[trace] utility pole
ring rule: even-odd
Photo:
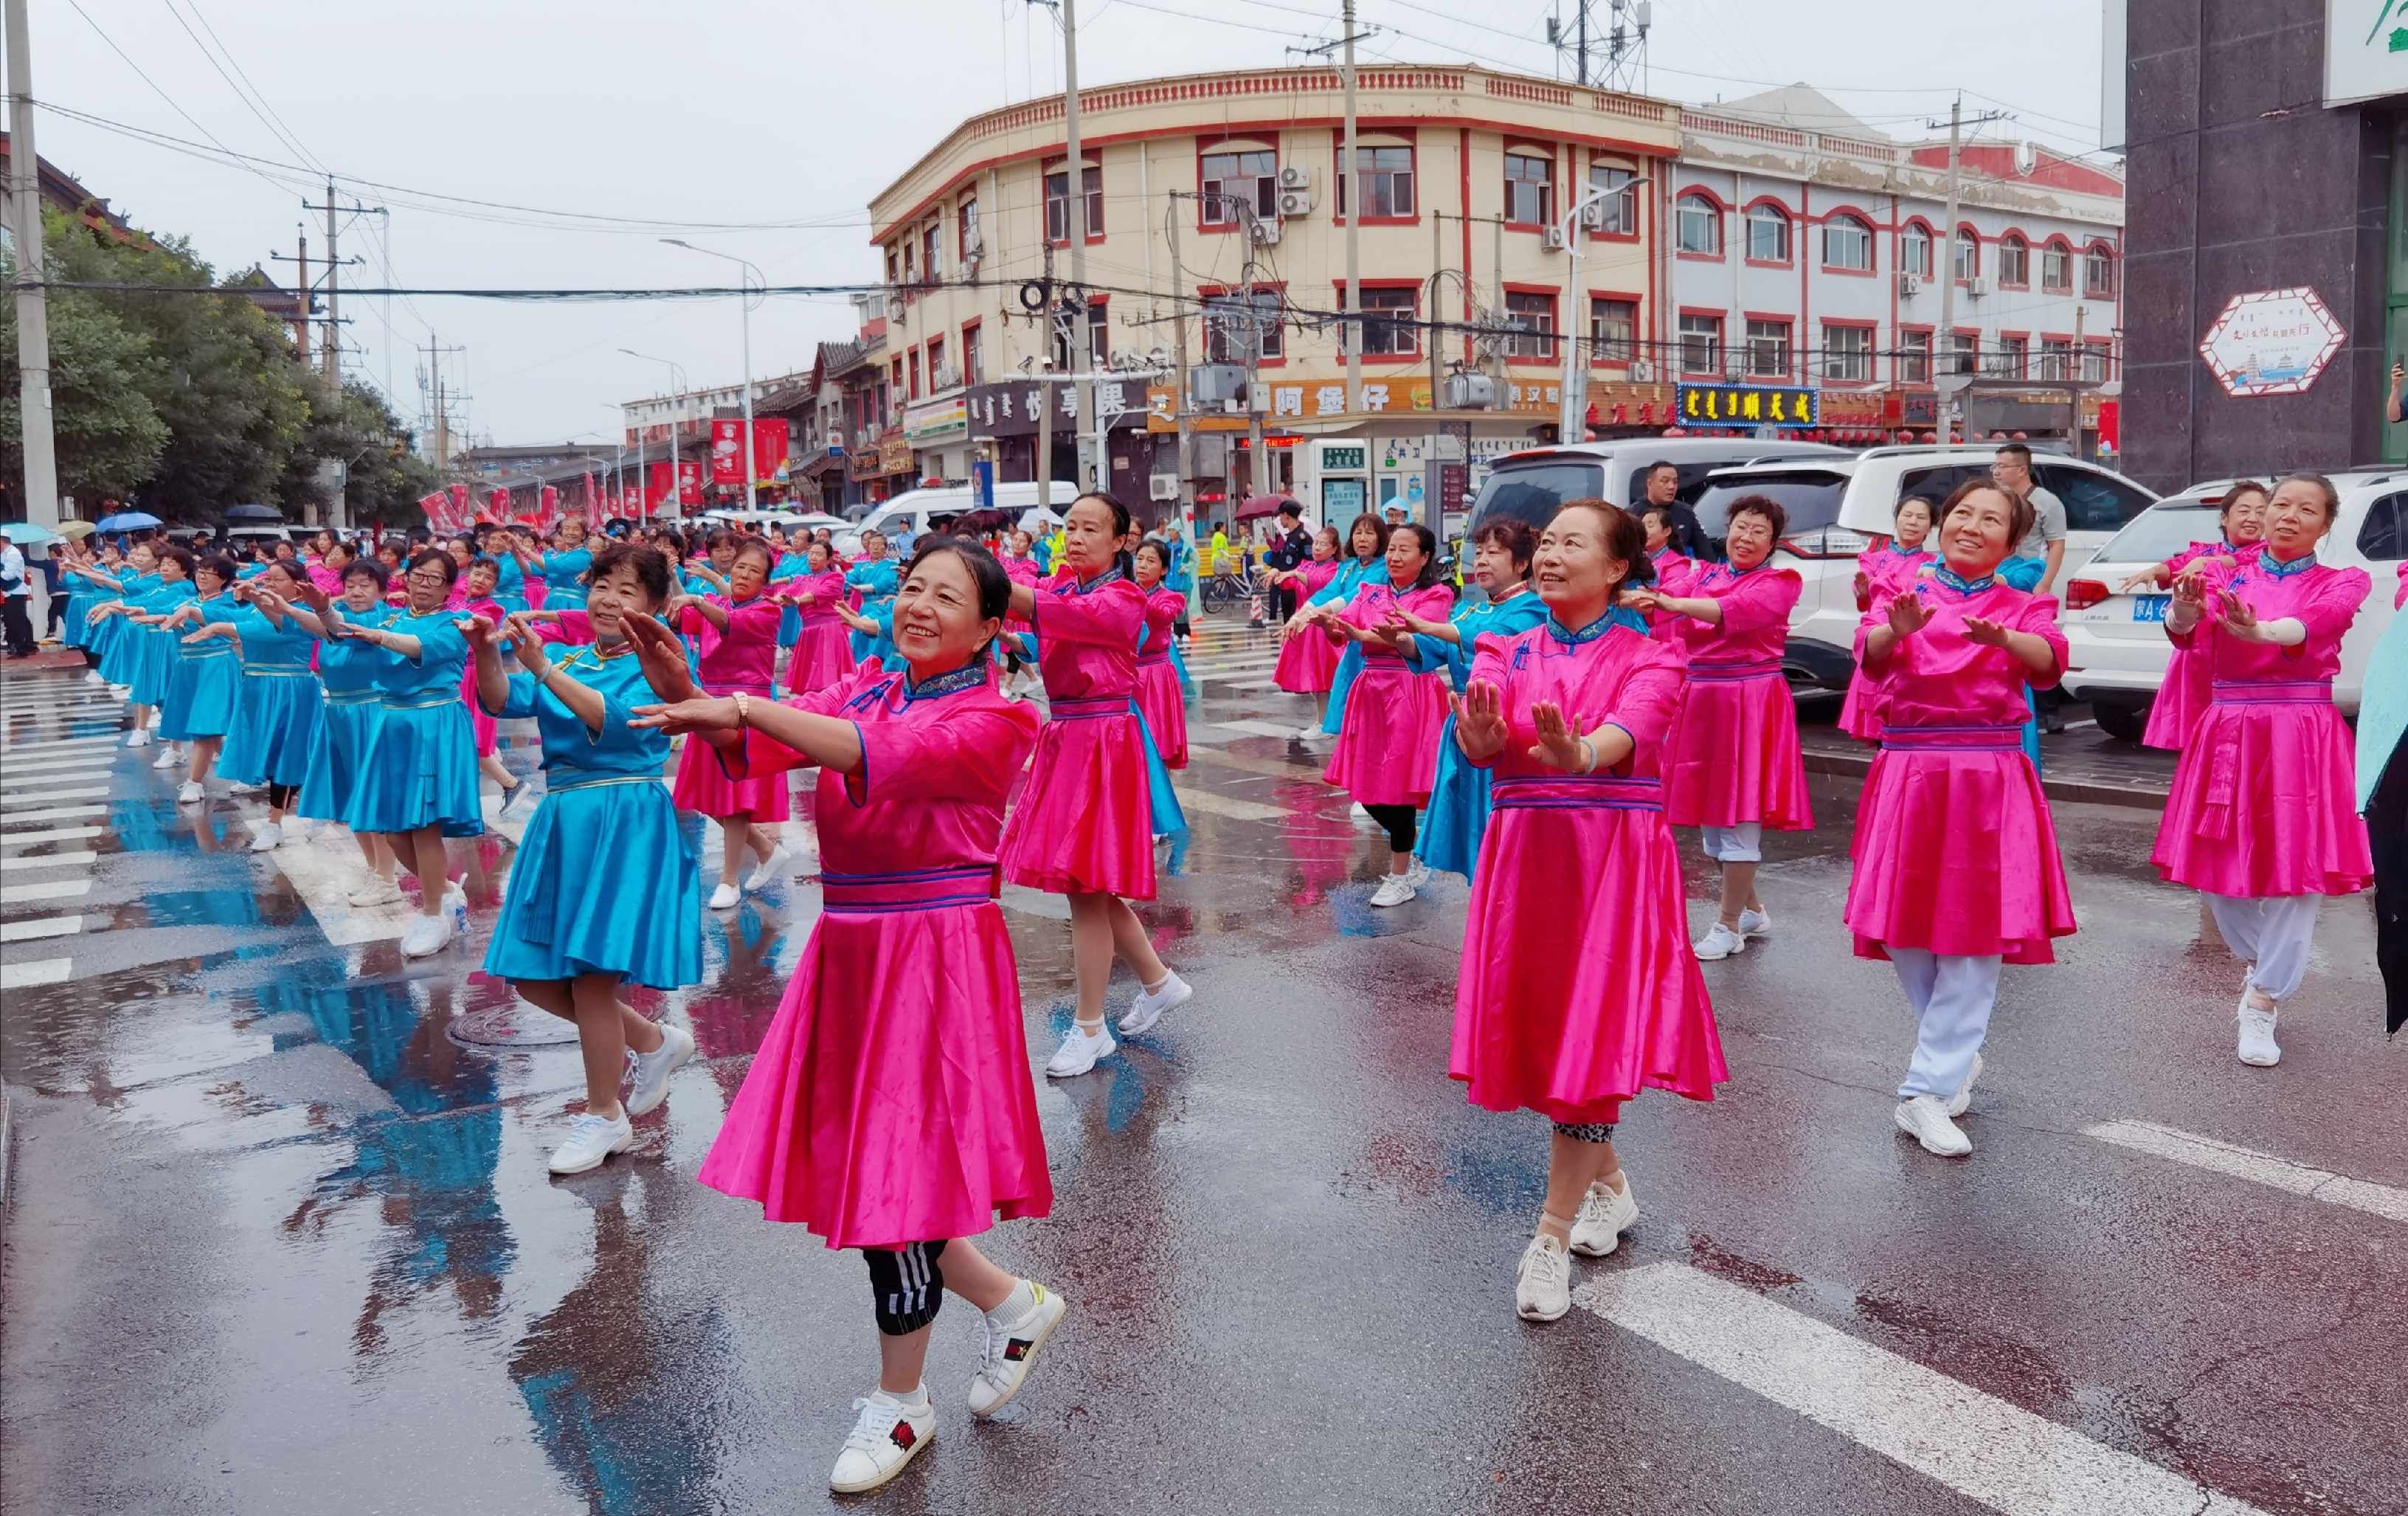
[[[1089,330],[1090,316],[1084,303],[1084,244],[1086,233],[1086,201],[1077,65],[1075,0],[1060,0],[1065,51],[1066,177],[1068,197],[1066,206],[1066,231],[1069,240],[1072,283],[1080,288],[1082,306],[1075,315],[1073,351],[1068,356],[1073,376],[1093,368],[1087,358],[1092,340]],[[1087,434],[1094,400],[1092,379],[1076,379],[1073,382],[1076,434],[1082,454],[1090,451]],[[1109,484],[1109,462],[1098,453],[1080,460],[1079,484],[1082,489],[1105,489]]]
[[[1587,87],[1588,33],[1589,0],[1577,0],[1577,79],[1582,87]]]
[[[340,394],[338,279],[339,261],[337,240],[337,206],[333,179],[329,176],[326,195],[327,269],[326,313],[322,335],[324,378],[330,392]]]
[[[1260,393],[1260,364],[1266,325],[1257,306],[1254,281],[1255,261],[1254,250],[1260,244],[1254,233],[1258,215],[1252,204],[1243,204],[1248,235],[1247,256],[1243,268],[1247,340],[1246,363],[1247,370],[1246,408],[1248,419],[1248,493],[1259,493],[1267,471],[1263,463],[1265,448],[1262,407],[1257,404]],[[1225,501],[1234,524],[1236,511],[1244,502]]]
[[[1052,351],[1055,336],[1064,327],[1052,295],[1054,255],[1052,237],[1042,236],[1043,282],[1048,294],[1044,318],[1044,336],[1036,361],[1039,379],[1038,430],[1034,468],[1038,505],[1042,512],[1051,510],[1051,457],[1054,400],[1051,379]],[[1075,359],[1071,370],[1076,373]]]
[[[7,85],[10,100],[11,153],[8,201],[16,243],[17,314],[26,520],[33,524],[55,525],[60,519],[47,323],[46,272],[29,52],[28,0],[6,0]]]
[[[1171,305],[1174,322],[1173,363],[1174,366],[1173,392],[1174,413],[1177,422],[1176,469],[1179,480],[1178,512],[1183,539],[1192,551],[1196,541],[1194,513],[1194,483],[1192,476],[1192,430],[1186,322],[1183,307],[1183,272],[1181,263],[1179,226],[1181,215],[1179,192],[1169,192],[1168,231],[1173,285]],[[1195,560],[1191,551],[1188,561],[1192,575]],[[1193,582],[1181,587],[1194,594]]]
[[[1365,212],[1360,192],[1357,136],[1354,0],[1344,0],[1342,14],[1345,31],[1343,74],[1344,102],[1343,164],[1341,168],[1342,199],[1346,209],[1346,290],[1340,307],[1346,359],[1346,390],[1350,415],[1364,415],[1361,380],[1361,350],[1364,328],[1361,319],[1358,228]]]
[[[1960,194],[1961,97],[1952,102],[1942,246],[1934,252],[1942,285],[1940,330],[1934,344],[1942,372],[1936,372],[1934,383],[1940,424],[1938,439],[1943,446],[1954,440],[1954,396],[1960,386],[1956,365],[1954,324],[1957,234]]]
[[[296,293],[298,311],[294,324],[295,352],[306,361],[309,349],[309,319],[311,312],[307,234],[305,229],[298,232],[296,260]]]

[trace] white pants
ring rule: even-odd
[[[2002,956],[1939,956],[1924,949],[1887,946],[1887,951],[1908,1001],[1919,1019],[1918,1039],[1906,1080],[1897,1092],[1901,1100],[1928,1093],[1946,1101],[1961,1087],[1984,1041],[1994,1007]]]
[[[2248,978],[2249,986],[2278,1001],[2296,994],[2304,980],[2323,895],[2255,898],[2203,894],[2224,940],[2237,958],[2255,965]]]
[[[1761,858],[1760,846],[1761,825],[1756,822],[1744,822],[1729,828],[1707,826],[1701,828],[1703,847],[1706,856],[1718,862],[1758,862]]]

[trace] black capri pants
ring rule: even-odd
[[[871,1280],[877,1329],[884,1336],[905,1336],[929,1324],[936,1319],[942,1302],[944,1282],[938,1260],[947,1244],[945,1240],[908,1244],[899,1250],[862,1249]]]
[[[1408,853],[1412,852],[1417,837],[1416,808],[1410,805],[1367,805],[1363,808],[1388,835],[1392,852]]]

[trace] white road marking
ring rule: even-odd
[[[71,977],[72,959],[52,959],[0,965],[0,989],[18,989],[64,982]]]
[[[44,842],[85,839],[104,836],[108,829],[95,826],[76,826],[27,831],[0,829],[0,847],[16,847]]]
[[[107,814],[107,807],[81,805],[59,807],[50,809],[23,812],[0,820],[0,824],[11,826],[33,822],[62,820]]]
[[[109,794],[107,785],[62,790],[49,790],[13,793],[0,796],[0,806],[7,806],[103,797]]]
[[[0,942],[29,940],[79,934],[82,931],[85,918],[79,914],[57,917],[38,918],[0,923]]]
[[[2256,1508],[2207,1489],[2170,1470],[2109,1447],[1729,1282],[1669,1261],[1600,1276],[1574,1292],[1574,1301],[1597,1315],[2007,1516],[2255,1516]]]
[[[2085,1135],[2114,1145],[2323,1201],[2350,1207],[2395,1221],[2408,1222],[2408,1190],[2355,1179],[2186,1132],[2144,1122],[2121,1120],[2085,1127]]]
[[[25,755],[10,750],[0,755],[0,768],[9,773],[43,771],[74,766],[78,765],[106,766],[113,761],[115,754],[108,747],[86,750],[72,750],[62,751],[37,751]]]
[[[96,861],[97,854],[90,850],[40,855],[12,855],[0,858],[0,871],[12,871],[67,866],[89,866]]]
[[[92,889],[93,880],[87,878],[79,880],[40,882],[0,886],[0,906],[20,904],[41,900],[67,898],[86,894]]]
[[[123,745],[121,734],[95,737],[73,738],[10,743],[0,746],[0,757],[13,763],[19,755],[33,754],[43,760],[63,757],[76,757],[100,760],[108,757],[110,750]]]
[[[407,896],[399,903],[371,908],[352,908],[348,902],[348,893],[366,880],[366,866],[356,848],[345,837],[339,849],[322,846],[314,837],[310,842],[275,849],[267,855],[301,894],[332,946],[341,947],[400,937],[419,911]]]
[[[0,771],[0,790],[15,793],[32,790],[41,787],[108,779],[114,776],[110,766],[79,763],[57,770],[42,772],[28,772],[11,765]]]
[[[1173,786],[1182,808],[1214,814],[1243,821],[1278,821],[1287,813],[1279,808],[1228,798],[1211,791]]]
[[[997,902],[1007,909],[1065,922],[1071,918],[1067,897],[1038,891],[1006,882],[1001,888]]]
[[[1229,687],[1235,691],[1245,692],[1256,692],[1275,689],[1279,687],[1275,679],[1232,683]]]
[[[1282,725],[1265,721],[1244,720],[1213,723],[1217,729],[1251,735],[1287,738],[1295,737],[1299,729],[1294,725]]]

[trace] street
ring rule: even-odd
[[[1182,835],[1145,922],[1197,997],[1087,1077],[1037,1083],[1057,1199],[1050,1218],[1001,1224],[981,1246],[1068,1298],[1071,1312],[1019,1399],[982,1425],[959,1403],[978,1352],[968,1307],[939,1318],[926,1380],[939,1404],[936,1443],[874,1501],[885,1511],[2408,1512],[2408,1049],[2383,1038],[2367,898],[2331,903],[2273,1069],[2234,1061],[2235,966],[2194,894],[2158,882],[2147,857],[2172,762],[2080,725],[2048,742],[2053,805],[2081,924],[2052,966],[2007,968],[1961,1162],[1926,1154],[1889,1114],[1915,1031],[1888,965],[1853,958],[1841,915],[1861,752],[1806,703],[1817,831],[1766,837],[1767,940],[1705,969],[1732,1076],[1711,1105],[1641,1097],[1616,1135],[1642,1215],[1612,1257],[1575,1264],[1575,1310],[1552,1325],[1515,1319],[1512,1277],[1544,1186],[1546,1123],[1471,1108],[1445,1072],[1468,887],[1448,876],[1393,911],[1367,906],[1385,850],[1292,734],[1311,707],[1271,687],[1268,635],[1198,619]],[[0,691],[0,979],[8,1123],[0,1512],[757,1512],[856,1503],[827,1495],[827,1466],[875,1373],[861,1263],[694,1180],[819,909],[810,876],[705,920],[705,983],[635,1001],[700,1041],[631,1153],[566,1180],[543,1166],[583,1088],[574,1033],[477,972],[522,818],[464,847],[472,943],[405,963],[395,944],[411,908],[350,908],[358,851],[343,833],[253,854],[254,797],[176,807],[174,779],[122,746],[125,708],[65,657],[13,665]],[[1063,900],[1006,887],[1034,1069],[1068,1024],[1072,958]],[[1713,917],[1712,868],[1682,833],[1693,937]],[[531,723],[505,723],[505,763],[532,774]]]

